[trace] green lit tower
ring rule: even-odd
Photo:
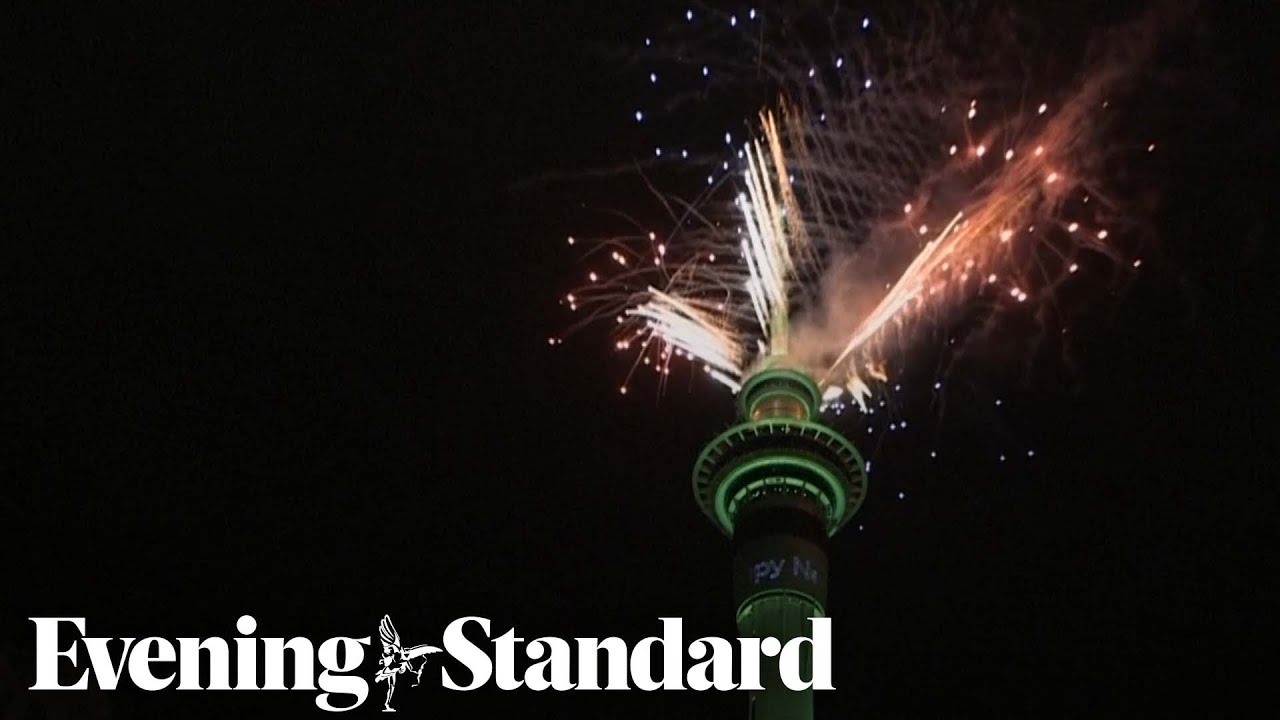
[[[714,525],[734,540],[733,571],[737,629],[743,637],[774,637],[783,642],[809,633],[809,618],[825,616],[828,565],[826,540],[845,525],[864,502],[867,481],[862,458],[852,443],[816,418],[822,397],[816,384],[805,373],[781,367],[768,367],[747,378],[738,395],[739,422],[711,441],[699,456],[693,472],[693,489],[696,501]],[[764,690],[750,694],[752,720],[808,720],[813,717],[813,691],[791,691],[780,683],[776,661],[765,658],[760,671]]]

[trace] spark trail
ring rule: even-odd
[[[986,62],[974,71],[944,50],[945,28],[933,27],[907,40],[885,39],[874,50],[859,46],[818,51],[746,33],[745,55],[755,61],[753,78],[768,77],[776,98],[738,143],[725,131],[721,177],[707,176],[709,190],[693,202],[666,200],[675,224],[667,234],[598,240],[592,258],[608,250],[613,271],[590,271],[589,282],[565,299],[587,322],[612,315],[618,327],[618,350],[638,350],[635,365],[668,376],[673,358],[685,358],[734,391],[744,376],[769,363],[798,367],[819,380],[830,403],[849,398],[864,409],[875,385],[887,381],[886,366],[917,343],[920,329],[982,299],[995,315],[1031,303],[1049,301],[1061,279],[1076,272],[1084,252],[1120,258],[1114,225],[1124,221],[1118,205],[1107,200],[1104,170],[1120,151],[1110,136],[1111,104],[1143,57],[1129,35],[1112,36],[1125,52],[1105,52],[1064,88],[1048,89],[1029,102],[1024,86],[1015,95]],[[743,64],[719,44],[709,64],[730,78]],[[680,161],[708,167],[681,149]]]

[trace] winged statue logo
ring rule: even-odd
[[[441,652],[440,648],[424,644],[405,648],[399,634],[388,615],[384,615],[379,625],[379,634],[382,645],[382,654],[379,664],[379,668],[375,676],[375,682],[386,682],[388,686],[384,705],[383,712],[396,712],[391,704],[399,674],[414,673],[415,681],[411,687],[415,687],[421,683],[421,675],[426,666],[428,655]],[[414,668],[414,662],[420,658],[421,662]]]

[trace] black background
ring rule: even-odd
[[[17,718],[315,716],[311,693],[31,693],[35,616],[87,616],[89,635],[232,636],[236,617],[253,613],[261,635],[366,635],[390,612],[408,642],[434,642],[453,617],[481,614],[524,635],[656,635],[659,616],[683,616],[689,635],[733,635],[728,548],[692,504],[687,477],[699,447],[730,420],[731,397],[707,390],[615,393],[624,366],[598,343],[545,344],[568,320],[554,300],[577,270],[562,238],[571,230],[572,194],[529,189],[528,177],[619,157],[613,133],[629,102],[589,48],[625,44],[668,8],[633,11],[600,3],[368,7],[356,2],[17,9],[7,14],[5,137],[0,359],[5,450],[0,472],[0,713]],[[986,431],[955,422],[938,438],[904,434],[877,455],[871,497],[853,528],[833,540],[831,606],[837,633],[836,692],[819,697],[819,717],[1073,716],[1198,707],[1220,712],[1262,693],[1275,624],[1261,586],[1274,571],[1264,532],[1272,523],[1269,408],[1272,276],[1261,255],[1271,214],[1265,120],[1274,113],[1261,42],[1266,24],[1246,8],[1198,9],[1168,62],[1177,81],[1147,115],[1159,144],[1158,248],[1120,301],[1084,319],[1071,383],[1009,390],[1019,448],[1035,443],[1037,459],[999,464]],[[740,693],[447,693],[434,682],[399,694],[396,706],[445,717],[517,710],[524,716],[741,716]],[[1086,29],[1130,8],[1043,8],[1066,31]],[[379,685],[361,713],[378,709]]]

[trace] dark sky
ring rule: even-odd
[[[474,613],[529,636],[655,635],[659,616],[683,616],[689,634],[733,636],[728,543],[706,523],[690,498],[689,471],[700,446],[731,420],[731,398],[699,388],[617,399],[620,362],[591,341],[546,347],[567,319],[554,301],[576,269],[562,242],[572,215],[572,192],[523,182],[545,172],[618,158],[615,113],[629,102],[592,48],[627,42],[657,13],[591,3],[515,3],[503,10],[317,2],[246,8],[166,2],[147,9],[14,10],[7,19],[4,188],[0,272],[0,423],[8,447],[0,464],[0,711],[24,718],[69,717],[68,703],[111,717],[313,716],[309,693],[31,695],[33,616],[85,615],[92,635],[232,635],[236,616],[255,614],[261,635],[369,634],[388,612],[410,641],[435,641],[448,620]],[[1267,153],[1262,119],[1275,111],[1263,78],[1260,19],[1211,6],[1198,11],[1159,61],[1149,119],[1162,151],[1149,266],[1121,300],[1085,318],[1069,389],[1054,381],[1009,388],[1015,426],[992,430],[952,419],[938,438],[906,435],[876,455],[870,498],[855,524],[831,543],[838,692],[820,696],[818,717],[1112,716],[1174,702],[1220,711],[1262,691],[1260,634],[1276,627],[1259,584],[1274,571],[1263,531],[1273,523],[1269,455],[1270,273],[1260,253],[1273,210],[1261,176]],[[512,709],[527,717],[742,717],[741,694],[448,693],[434,684],[402,694],[397,705],[446,717]],[[1037,446],[1036,462],[994,463],[992,432]],[[1068,16],[1081,29],[1105,17],[1082,9]],[[940,446],[946,462],[924,462],[925,441]]]

